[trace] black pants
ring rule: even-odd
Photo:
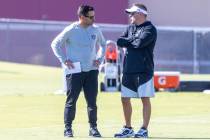
[[[98,90],[98,70],[92,70],[88,72],[83,72],[74,74],[70,74],[66,76],[67,84],[67,97],[65,106],[64,117],[64,121],[66,129],[71,128],[72,124],[73,119],[74,121],[76,110],[76,103],[80,93],[82,89],[83,88],[86,101],[87,105],[87,110],[89,122],[91,127],[93,127],[97,126],[96,121],[97,123],[97,108],[96,101]]]

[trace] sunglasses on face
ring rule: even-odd
[[[86,15],[84,16],[90,19],[94,19],[96,17],[94,16],[88,16]]]
[[[129,17],[135,16],[134,15],[138,12],[131,12],[133,13],[129,13]]]

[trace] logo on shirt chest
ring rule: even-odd
[[[91,37],[92,40],[95,40],[96,39],[96,35],[94,34],[92,34]]]
[[[138,30],[135,34],[135,38],[136,37],[140,36],[143,30],[142,29]]]

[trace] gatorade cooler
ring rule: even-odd
[[[180,72],[168,71],[158,71],[154,73],[154,84],[155,88],[157,91],[161,89],[168,89],[172,91],[174,91],[178,90],[180,82]]]

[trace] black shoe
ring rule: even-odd
[[[89,136],[96,137],[101,137],[101,135],[97,128],[98,127],[91,127],[89,131]]]
[[[73,133],[72,129],[66,129],[64,132],[64,137],[73,137]]]

